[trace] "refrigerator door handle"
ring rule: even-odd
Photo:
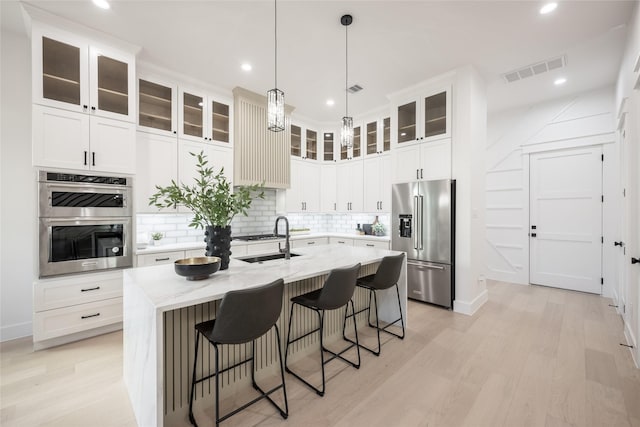
[[[437,270],[445,270],[445,267],[437,265],[428,264],[424,263],[419,263],[408,261],[407,262],[408,265],[413,265],[425,268]]]
[[[424,198],[421,194],[419,197],[420,201],[419,207],[420,215],[419,224],[420,222],[420,233],[419,237],[420,241],[419,246],[419,250],[423,250],[424,249],[423,244],[423,231],[424,217],[423,219],[424,213]]]
[[[413,243],[414,249],[418,250],[418,235],[420,231],[419,232],[418,225],[418,204],[419,198],[418,196],[414,196],[413,219],[414,217],[414,231],[413,229],[414,236]]]

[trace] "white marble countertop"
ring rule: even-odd
[[[334,245],[329,252],[324,246],[299,248],[292,251],[301,255],[287,260],[277,260],[251,264],[232,258],[228,270],[218,271],[205,280],[189,281],[175,273],[173,264],[128,269],[123,271],[124,286],[136,286],[141,290],[158,312],[162,312],[210,301],[220,299],[229,291],[254,287],[282,278],[288,283],[325,274],[335,268],[351,266],[359,262],[364,265],[380,261],[385,256],[400,253],[395,251],[338,245]]]
[[[158,253],[174,251],[200,249],[204,250],[205,246],[204,241],[190,242],[152,246],[148,246],[142,249],[135,248],[134,254],[138,255]],[[334,237],[387,242],[391,241],[389,236],[360,235],[353,233],[338,233],[326,232],[324,233],[294,234],[290,236],[290,240],[296,240],[310,238]],[[232,240],[231,246],[242,245],[248,245],[264,243],[284,241],[284,238],[282,239],[248,241],[236,240]]]

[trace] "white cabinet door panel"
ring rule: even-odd
[[[322,165],[320,175],[321,186],[320,190],[321,196],[321,211],[327,213],[334,213],[337,209],[337,187],[336,165]]]
[[[421,144],[420,149],[420,178],[424,180],[451,179],[451,138],[438,141]]]
[[[90,116],[80,113],[55,108],[33,105],[33,164],[37,166],[43,166],[76,169],[89,169],[90,154],[89,139]]]
[[[154,206],[149,206],[149,197],[157,191],[156,185],[164,187],[170,185],[172,180],[177,180],[178,176],[177,141],[176,137],[169,137],[143,132],[137,132],[136,179],[136,185],[135,189],[136,197],[136,212],[142,213],[145,212],[151,213],[164,212],[176,212],[176,208],[167,208],[159,209]]]
[[[92,170],[106,172],[128,173],[131,174],[135,173],[136,162],[135,158],[136,152],[136,137],[135,124],[96,116],[92,116],[90,122],[90,130],[91,150],[89,162]]]
[[[412,146],[400,148],[392,151],[394,183],[405,182],[409,182],[419,180],[420,156],[420,145],[412,145]]]

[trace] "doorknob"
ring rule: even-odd
[[[640,258],[633,258],[632,256],[631,260],[631,264],[636,264],[640,263]]]
[[[624,242],[620,241],[621,242],[614,242],[614,246],[618,246],[622,247],[624,246]]]

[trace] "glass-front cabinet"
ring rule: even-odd
[[[306,128],[295,124],[291,124],[291,156],[297,158],[302,159],[317,160],[317,131]]]
[[[398,144],[435,140],[450,137],[451,133],[451,93],[450,88],[444,88],[436,91],[432,91],[420,96],[418,100],[411,100],[399,104],[396,109],[397,128],[396,135]]]
[[[323,132],[323,161],[336,161],[335,155],[334,148],[334,132]]]
[[[368,120],[365,120],[366,138],[366,156],[378,155],[390,151],[391,143],[391,120],[390,116],[385,118],[380,118]]]
[[[180,138],[195,141],[216,143],[223,146],[229,146],[232,140],[230,135],[231,130],[230,125],[231,121],[230,106],[230,101],[220,99],[220,98],[206,95],[201,91],[184,88],[179,88],[179,109],[178,126]]]
[[[350,149],[340,144],[340,160],[351,160],[355,158],[360,158],[362,154],[362,126],[356,124],[353,129],[353,145]]]
[[[155,80],[143,78],[138,78],[138,121],[139,129],[146,132],[170,135],[177,134],[177,86],[159,82]]]
[[[135,110],[135,58],[133,54],[103,47],[92,46],[89,41],[76,36],[56,31],[43,31],[39,28],[35,28],[32,35],[33,51],[33,103],[74,111],[93,114],[114,119],[134,122],[136,117]]]

